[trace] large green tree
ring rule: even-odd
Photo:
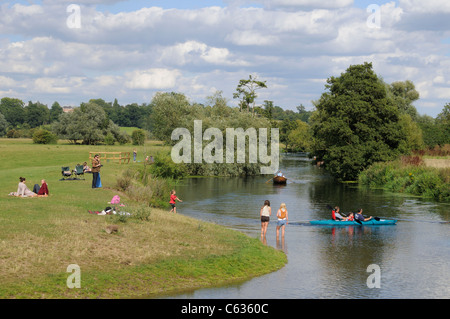
[[[25,123],[26,123],[32,128],[34,128],[49,123],[50,115],[50,111],[46,105],[40,103],[39,101],[35,103],[29,101],[28,105],[24,108],[25,112]]]
[[[352,65],[338,77],[330,77],[327,81],[326,88],[329,92],[324,93],[319,100],[315,102],[316,110],[311,118],[314,141],[314,154],[324,160],[327,169],[336,177],[341,180],[356,180],[360,172],[374,162],[391,160],[406,151],[405,147],[408,143],[400,123],[400,112],[393,99],[388,96],[388,92],[384,84],[373,71],[372,64],[367,62],[360,65]]]
[[[70,113],[64,113],[60,115],[58,122],[53,123],[53,131],[62,138],[68,139],[74,143],[78,143],[76,142],[81,139],[83,144],[94,145],[104,141],[105,137],[109,135],[113,136],[119,143],[125,143],[128,139],[124,132],[121,132],[119,127],[106,117],[107,116],[103,108],[97,104],[92,102],[87,103],[82,103],[81,106]]]
[[[5,97],[0,100],[0,111],[4,116],[7,122],[14,127],[21,124],[25,122],[25,116],[24,103],[21,99]]]

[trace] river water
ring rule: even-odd
[[[270,200],[273,213],[268,229],[266,244],[285,251],[289,262],[280,270],[242,283],[224,287],[197,290],[172,297],[179,298],[249,299],[346,298],[450,298],[450,204],[433,202],[402,194],[395,194],[384,191],[361,189],[353,185],[344,185],[333,181],[323,169],[311,165],[307,158],[296,155],[283,155],[280,167],[289,180],[286,186],[277,186],[267,181],[268,177],[228,178],[200,178],[187,180],[177,187],[177,194],[184,202],[177,205],[178,213],[238,230],[258,239],[260,235],[259,210],[265,199]],[[309,220],[330,219],[330,212],[326,205],[338,205],[344,213],[363,208],[365,215],[399,219],[396,226],[359,226],[337,227],[308,225]],[[276,240],[276,211],[282,202],[286,203],[289,214],[289,220],[284,241]]]

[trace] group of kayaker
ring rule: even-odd
[[[350,212],[348,216],[346,216],[340,213],[340,209],[337,205],[332,211],[332,219],[338,221],[352,221],[356,220],[361,221],[367,221],[372,219],[373,217],[371,216],[367,218],[364,217],[362,213],[363,209],[361,208],[359,209],[357,213]]]

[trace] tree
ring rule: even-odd
[[[75,143],[81,139],[83,144],[94,145],[104,141],[105,137],[110,134],[118,141],[122,144],[124,140],[128,140],[124,135],[125,133],[120,132],[120,128],[110,120],[108,119],[104,110],[102,107],[95,103],[90,102],[88,103],[82,103],[81,106],[70,113],[64,113],[60,116],[59,121],[53,124],[53,131],[58,135]]]
[[[4,116],[7,121],[14,127],[24,123],[25,117],[24,103],[21,99],[11,98],[6,97],[1,99],[0,104],[0,111]]]
[[[1,112],[0,114],[0,137],[2,137],[6,134],[9,123],[6,120],[3,114]]]
[[[409,80],[405,81],[400,81],[394,82],[389,85],[389,89],[393,96],[394,101],[401,113],[405,113],[410,115],[415,121],[418,115],[416,108],[411,104],[415,101],[419,99],[419,92],[415,90],[415,86],[413,82]]]
[[[170,144],[175,144],[171,139],[172,130],[179,127],[193,129],[193,119],[203,119],[200,115],[201,112],[198,105],[191,105],[184,94],[172,92],[168,93],[157,92],[152,101],[152,112],[150,120],[151,124],[151,131],[156,138],[162,141],[164,141]]]
[[[426,147],[433,148],[437,145],[442,145],[444,141],[444,133],[437,120],[429,115],[419,115],[417,119],[417,123],[422,131],[423,141]]]
[[[447,103],[444,107],[441,113],[438,114],[436,118],[436,123],[439,127],[439,128],[442,132],[443,138],[440,144],[442,145],[445,144],[450,144],[450,103]]]
[[[334,176],[341,180],[356,180],[360,172],[374,162],[392,160],[402,152],[401,146],[407,144],[405,134],[399,122],[400,118],[400,112],[392,98],[388,97],[384,83],[379,79],[372,69],[372,64],[367,62],[361,65],[350,66],[340,77],[330,77],[327,81],[326,88],[328,92],[322,94],[321,98],[315,103],[316,109],[311,118],[314,141],[314,152],[317,157],[323,159],[326,167]]]
[[[306,152],[310,150],[312,141],[312,138],[309,125],[301,120],[295,120],[297,127],[293,130],[290,131],[287,137],[287,141],[286,146],[290,148],[293,151],[301,151]]]
[[[420,127],[412,118],[409,114],[401,114],[399,120],[399,124],[402,130],[405,134],[406,139],[403,142],[403,146],[401,144],[402,152],[407,153],[412,150],[418,150],[424,148],[424,143],[422,131]]]
[[[241,79],[236,89],[236,93],[233,94],[233,98],[240,98],[241,100],[239,103],[240,109],[241,111],[245,109],[249,112],[251,106],[253,114],[255,107],[255,100],[257,97],[256,91],[263,88],[267,88],[266,81],[258,81],[256,76],[249,75],[249,79],[245,80],[246,79]]]
[[[63,112],[63,109],[58,102],[55,101],[52,105],[51,107],[49,117],[50,115],[50,123],[57,121],[59,117]]]
[[[48,123],[49,121],[50,112],[47,106],[40,103],[41,102],[32,103],[30,100],[28,104],[24,109],[25,111],[25,123],[26,123],[32,128],[34,128]]]

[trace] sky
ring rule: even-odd
[[[116,97],[120,105],[150,103],[156,92],[182,92],[193,102],[203,103],[218,91],[229,100],[229,105],[238,105],[233,96],[240,79],[248,79],[250,74],[267,83],[267,88],[258,91],[257,105],[269,100],[286,110],[294,110],[302,103],[308,111],[313,109],[313,101],[318,100],[324,91],[327,78],[338,76],[351,65],[372,62],[374,70],[386,83],[412,80],[421,98],[414,103],[419,113],[435,117],[450,100],[450,0],[417,0],[378,1],[374,0],[209,0],[24,0],[20,1],[0,0],[0,98],[9,97],[52,105],[56,100],[62,106],[77,106],[97,97],[111,103]]]

